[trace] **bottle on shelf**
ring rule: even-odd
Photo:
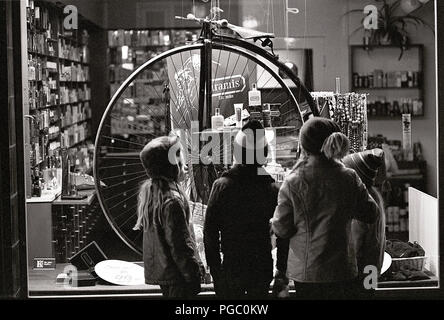
[[[399,116],[401,114],[399,104],[397,100],[394,100],[393,103],[392,115],[395,116]]]
[[[249,106],[261,106],[261,92],[256,88],[256,84],[252,84],[252,89],[248,92]]]
[[[410,88],[414,87],[413,80],[413,73],[412,71],[408,71],[407,78],[407,87],[411,87]]]
[[[32,176],[32,197],[41,197],[42,191],[41,185],[40,182],[40,176],[38,168],[34,169]]]
[[[223,129],[224,123],[224,119],[223,115],[220,114],[220,108],[216,108],[215,111],[215,115],[212,116],[211,120],[212,130],[219,130]]]
[[[377,116],[382,116],[382,105],[380,100],[378,100],[380,99],[376,100],[375,105],[375,110],[374,115]]]
[[[352,78],[353,87],[355,88],[359,88],[359,74],[356,72],[354,72]]]

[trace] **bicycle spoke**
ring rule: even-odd
[[[117,221],[120,217],[124,216],[133,209],[137,207],[137,204],[134,205],[125,211],[119,214],[118,216],[114,217],[114,220]],[[123,225],[119,225],[120,228]]]
[[[145,174],[147,173],[143,174],[134,178],[127,180],[125,180],[119,183],[112,185],[108,186],[107,189],[108,190],[117,186],[124,184],[126,184],[131,181],[138,179],[144,179],[148,176]]]
[[[133,242],[137,242],[135,241],[138,240],[143,234],[143,232],[139,232],[134,238],[135,239],[132,239]]]
[[[107,198],[105,198],[105,201],[107,201],[111,199],[113,199],[117,197],[122,196],[122,194],[118,193],[120,194],[117,194],[111,197]],[[132,188],[128,190],[127,191],[127,192],[130,191],[137,189],[138,189],[141,187],[139,186]]]
[[[139,137],[144,139],[148,139],[147,138],[146,136],[141,136],[143,135],[127,132],[123,133],[120,134],[122,134],[133,135],[131,136]],[[144,134],[151,136],[152,137],[158,137],[155,134],[147,132],[147,133]],[[107,125],[104,126],[106,127],[113,128],[112,126],[107,124]]]
[[[129,199],[130,199],[136,195],[140,194],[138,193],[140,192],[136,192],[132,193],[132,195],[122,200],[116,204],[112,207],[109,208],[109,210],[112,210],[113,209],[122,203],[128,200]]]
[[[109,166],[103,167],[98,168],[98,170],[102,170],[106,169],[115,168],[128,166],[139,165],[137,166],[142,166],[142,163],[140,162],[138,163],[134,163],[122,165]]]
[[[229,78],[232,78],[233,75],[235,70],[240,57],[239,53],[235,64]],[[226,91],[228,87],[226,88],[225,88],[224,92],[221,97],[225,96]],[[219,99],[218,104],[218,108],[220,108],[220,105],[221,99]],[[228,67],[228,62],[227,65]]]
[[[173,105],[178,106],[178,98],[176,93],[174,89],[170,86],[169,88],[172,94],[175,98],[176,101],[174,101],[171,97],[171,100],[173,100]],[[177,119],[171,114],[173,113],[170,113],[172,118],[174,118],[173,120],[178,124],[176,125],[180,126],[180,119],[178,122]],[[182,116],[185,111],[182,111],[181,108],[177,109],[176,107],[176,109],[179,113],[180,116]],[[154,74],[159,78],[158,74],[154,70]],[[170,107],[171,109],[171,106]]]
[[[108,136],[104,136],[104,135],[100,137],[105,138],[106,138],[110,140],[122,141],[123,142],[132,144],[137,145],[144,147],[146,145],[142,144],[133,142],[117,138]]]
[[[135,152],[139,152],[143,149],[142,148],[138,149],[134,149],[121,147],[107,146],[107,148],[113,149],[126,150],[130,150]]]
[[[186,124],[187,122],[185,118],[185,115],[188,115],[187,110],[188,107],[189,110],[193,110],[193,106],[187,97],[187,96],[185,93],[184,101],[187,105],[187,107],[182,109],[184,110],[183,112],[181,120],[184,119]],[[170,59],[174,68],[176,74],[178,73],[173,59],[171,57]],[[186,81],[185,82],[186,89],[188,92],[188,85]]]
[[[218,60],[216,66],[216,70],[214,76],[216,78],[217,78],[217,74],[218,68],[220,64],[220,58],[222,50],[219,50]]]
[[[194,67],[192,59],[192,56],[190,52],[191,66],[191,68],[193,72],[194,75]],[[180,53],[180,57],[182,65],[183,67],[184,65],[183,59],[182,55],[182,52]],[[189,102],[189,105],[192,105],[191,101],[189,101],[189,98],[187,94],[186,97],[186,98]],[[197,93],[197,85],[194,85],[194,89],[196,90],[196,95]],[[188,86],[188,84],[189,83],[185,82],[186,86]],[[193,79],[196,80],[194,76],[193,75]]]
[[[111,179],[119,177],[121,178],[125,175],[121,174],[119,174],[119,175],[108,177],[103,178],[100,180],[104,181],[103,180]],[[145,170],[141,170],[143,171],[133,172],[135,173],[129,173],[124,176],[128,176],[136,174],[145,173]]]

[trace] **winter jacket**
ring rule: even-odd
[[[357,277],[357,265],[351,233],[351,223],[353,218],[372,224],[375,220],[377,209],[375,201],[370,197],[365,186],[355,172],[351,169],[345,168],[341,163],[328,160],[322,157],[309,157],[306,164],[295,169],[285,180],[279,192],[278,205],[274,214],[272,225],[273,231],[282,238],[290,238],[290,246],[288,259],[287,274],[290,279],[301,282],[333,282],[349,280]]]
[[[386,238],[385,235],[385,214],[381,198],[370,186],[368,189],[369,193],[378,204],[378,211],[375,223],[371,224],[365,223],[354,219],[352,222],[352,236],[354,241],[357,260],[358,272],[361,276],[365,276],[364,269],[367,265],[377,266],[378,272],[381,272],[384,256]]]
[[[199,265],[196,255],[196,246],[190,224],[189,225],[190,212],[187,200],[182,198],[180,194],[176,191],[170,191],[166,196],[163,208],[158,215],[153,218],[154,223],[144,227],[143,240],[143,254],[145,274],[145,282],[148,284],[171,285],[182,285],[186,284],[195,288],[197,294],[200,289],[200,276]]]
[[[272,178],[267,174],[263,168],[259,168],[262,174],[258,175],[258,168],[254,166],[242,165],[236,165],[214,182],[207,208],[204,229],[204,239],[206,259],[213,277],[216,282],[222,271],[225,276],[232,278],[252,279],[271,280],[273,275],[273,262],[271,252],[271,242],[269,221],[277,204],[278,187]],[[223,262],[220,254],[223,254]]]

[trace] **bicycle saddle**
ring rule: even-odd
[[[227,24],[222,24],[222,26],[227,28],[238,34],[242,39],[247,40],[251,39],[255,40],[262,39],[268,39],[275,38],[275,35],[271,33],[266,33],[254,30],[249,29],[231,24],[229,23],[225,23]]]

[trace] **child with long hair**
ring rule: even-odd
[[[348,155],[343,160],[345,166],[356,171],[362,181],[366,186],[370,194],[377,203],[379,211],[375,223],[371,224],[365,223],[357,220],[353,220],[352,225],[352,234],[354,241],[358,267],[358,271],[361,277],[365,276],[364,270],[365,266],[370,265],[377,267],[378,272],[381,272],[384,257],[385,243],[385,212],[382,197],[375,186],[375,181],[378,175],[378,170],[383,169],[384,163],[384,153],[382,149],[374,149]]]
[[[336,123],[328,119],[316,117],[307,121],[301,129],[300,135],[301,157],[292,172],[285,180],[279,191],[278,204],[272,219],[272,229],[278,237],[290,239],[287,269],[287,276],[294,281],[297,295],[306,298],[347,298],[357,289],[358,273],[351,231],[352,220],[356,219],[368,223],[374,223],[378,207],[354,170],[346,168],[340,161],[348,152],[349,142]]]
[[[173,298],[191,298],[200,292],[200,268],[197,258],[195,242],[189,221],[190,213],[187,198],[179,184],[184,174],[184,168],[179,138],[175,136],[163,136],[154,139],[147,144],[140,153],[140,158],[149,178],[141,186],[138,199],[138,219],[134,230],[143,228],[143,255],[146,284],[160,284],[163,296]]]

